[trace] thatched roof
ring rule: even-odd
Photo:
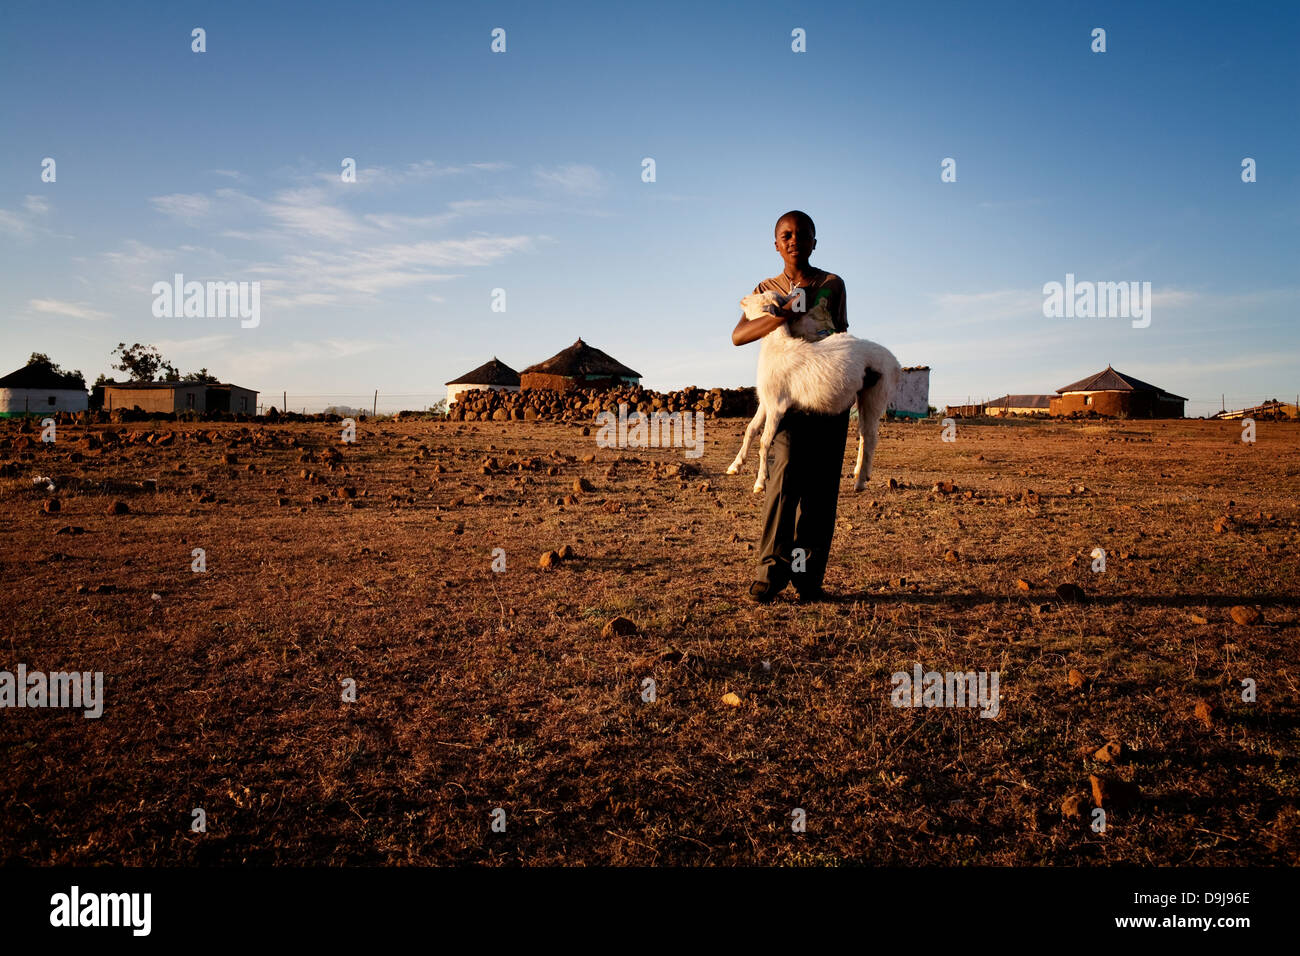
[[[574,344],[546,360],[524,369],[523,374],[539,373],[579,378],[606,377],[622,377],[641,378],[640,373],[619,362],[604,352],[589,345],[579,338]]]
[[[458,384],[475,385],[519,386],[521,381],[518,373],[494,356],[492,360],[444,384],[449,385],[454,385]]]
[[[30,364],[0,378],[0,388],[23,388],[49,390],[67,389],[85,391],[84,379],[79,376],[70,374],[60,375],[47,365],[37,364]]]
[[[1109,364],[1106,369],[1070,385],[1057,389],[1058,393],[1094,391],[1145,391],[1154,392],[1172,399],[1187,401],[1184,397],[1175,395],[1155,386],[1113,369]]]

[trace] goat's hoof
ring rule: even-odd
[[[856,492],[860,492],[864,490],[867,485],[866,481],[859,480],[855,482],[853,490]]]
[[[726,469],[726,474],[730,475],[734,475],[738,473],[739,469],[737,465],[733,464]]]
[[[765,485],[761,483],[756,483],[753,488],[753,493],[757,494],[762,493],[765,489]]]

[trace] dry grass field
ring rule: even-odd
[[[760,519],[751,458],[743,476],[724,475],[744,423],[707,421],[705,456],[692,462],[678,449],[603,449],[575,423],[361,422],[355,445],[341,445],[336,424],[135,424],[62,428],[53,447],[0,425],[0,492],[4,622],[0,669],[104,671],[104,716],[57,709],[0,710],[0,862],[43,864],[300,864],[1219,865],[1300,863],[1300,427],[1260,422],[1257,444],[1242,444],[1237,423],[1164,422],[960,424],[956,442],[942,443],[937,423],[886,423],[869,490],[853,495],[849,441],[826,603],[798,604],[793,589],[765,608],[746,601]],[[891,707],[891,674],[922,669],[998,671],[1001,710],[990,720],[969,709]],[[1094,776],[1107,817],[1104,833],[1089,828]],[[538,558],[567,544],[574,555],[545,570]],[[616,615],[634,622],[634,633],[601,633]],[[1256,624],[1234,622],[1233,606],[1258,609]],[[191,832],[192,809],[206,810],[207,833]],[[1084,588],[1082,602],[1057,595],[1063,583]],[[806,833],[792,831],[793,809],[806,811]],[[1113,760],[1095,756],[1111,740],[1123,748]],[[191,570],[195,548],[206,551],[206,572]],[[490,813],[505,810],[505,832],[493,832]],[[1244,702],[1242,680],[1254,680],[1258,699]],[[655,681],[655,702],[642,700],[643,678]],[[1095,547],[1106,550],[1105,571],[1092,570]],[[346,678],[356,681],[357,701],[342,700]]]

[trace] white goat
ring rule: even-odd
[[[869,478],[878,437],[879,421],[901,376],[901,366],[893,354],[881,345],[838,332],[817,341],[807,341],[801,333],[814,329],[817,320],[809,312],[793,323],[793,331],[784,323],[762,338],[757,375],[758,409],[746,430],[741,448],[726,472],[735,475],[743,464],[752,439],[762,428],[757,479],[753,489],[756,494],[765,490],[769,447],[783,415],[792,406],[810,412],[838,414],[857,404],[859,435],[854,491],[862,491]],[[790,297],[770,292],[749,295],[740,301],[747,319],[753,320],[782,306]],[[864,385],[873,371],[879,375],[874,382]]]

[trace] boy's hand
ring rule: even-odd
[[[778,314],[785,318],[787,322],[796,320],[806,314],[806,292],[804,296],[797,293],[796,294],[783,297],[786,301],[779,309]],[[802,305],[803,308],[796,309],[795,305]]]

